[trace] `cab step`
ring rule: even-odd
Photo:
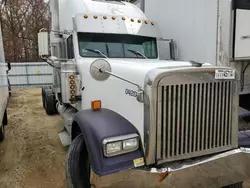
[[[63,146],[65,147],[70,146],[71,142],[71,139],[69,134],[66,130],[65,128],[64,130],[63,130],[60,132],[58,134],[59,137]]]

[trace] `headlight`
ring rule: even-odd
[[[103,142],[104,151],[104,155],[107,157],[110,157],[123,154],[128,153],[135,151],[139,148],[139,136],[136,134],[131,134],[129,135],[121,136],[105,139]]]

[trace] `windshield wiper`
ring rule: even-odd
[[[85,49],[85,50],[98,54],[103,57],[108,58],[105,54],[100,51],[96,49]]]
[[[144,59],[148,59],[144,54],[138,51],[132,50],[130,49],[128,49],[126,50],[133,53],[138,57],[137,55],[141,55],[139,56],[146,58]]]

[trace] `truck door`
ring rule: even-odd
[[[249,60],[250,58],[250,11],[250,0],[235,0],[234,2],[234,6],[235,14],[234,12],[235,22],[235,27],[234,46],[234,59],[237,60]]]

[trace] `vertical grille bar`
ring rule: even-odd
[[[217,111],[218,109],[217,122],[217,137],[216,146],[220,146],[221,130],[221,108],[222,96],[221,98],[222,94],[221,96],[222,91],[221,84],[223,84],[219,82],[217,83],[218,93],[217,91],[218,95],[218,104]]]
[[[164,90],[163,94],[165,101],[164,99],[163,111],[166,111],[165,115],[164,113],[163,126],[164,124],[163,129],[163,134],[162,132],[163,138],[163,145],[162,143],[163,147],[162,150],[163,158],[166,158],[166,154],[167,142],[167,127],[169,127],[168,123],[167,125],[169,116],[168,105],[168,90],[169,86],[165,87],[162,89]]]
[[[187,135],[184,135],[188,132],[186,131],[187,129],[185,127],[186,123],[185,120],[187,115],[186,114],[186,105],[187,107],[185,97],[186,97],[185,92],[185,85],[181,85],[181,90],[182,94],[181,92],[182,100],[182,105],[181,110],[182,108],[181,115],[182,115],[181,120],[182,118],[181,125],[181,150],[180,155],[182,155],[183,154],[186,147],[186,145],[187,143],[183,141],[186,140]]]
[[[226,98],[225,113],[225,133],[224,137],[226,146],[228,143],[228,135],[227,137],[228,133],[229,121],[230,121],[229,114],[228,110],[230,102],[229,100],[230,98],[228,94],[226,92],[225,96]],[[225,83],[226,85],[225,90],[228,91],[229,91],[229,84],[231,83],[227,82]]]
[[[206,97],[207,92],[206,88],[206,84],[202,84],[203,91],[202,104],[202,121],[201,119],[202,133],[201,139],[202,143],[201,148],[202,149],[204,150],[206,147],[206,138],[203,136],[205,136],[206,128],[206,120],[205,118],[206,114],[206,110],[207,106],[206,104],[208,99]]]
[[[206,87],[207,87],[207,97],[206,112],[205,110],[206,116],[206,132],[205,139],[206,137],[205,142],[206,144],[205,149],[208,149],[210,145],[211,141],[210,126],[209,122],[210,120],[211,107],[210,100],[210,96],[211,92],[210,94],[211,90],[209,82]]]
[[[163,107],[164,101],[164,87],[160,87],[162,88],[158,88],[158,103],[159,101],[161,105],[158,105],[158,109],[157,113],[159,114],[158,118],[157,135],[157,158],[159,161],[161,154],[161,145],[162,137],[161,139],[162,130],[162,126],[164,126],[163,122],[164,116],[164,105]]]
[[[175,130],[176,126],[176,86],[173,86],[173,92],[172,90],[173,94],[173,100],[172,98],[173,107],[172,112],[173,110],[172,123],[172,154],[175,155],[174,153],[175,143],[176,137],[175,139],[175,134],[176,128]]]
[[[180,86],[181,85],[177,86],[177,115],[176,113],[177,118],[176,118],[177,120],[176,125],[177,123],[176,128],[177,126],[176,135],[176,155],[179,155],[180,151],[179,153],[180,149],[180,137],[181,131],[180,124],[181,123],[180,120],[181,113],[180,115],[181,109],[180,110],[181,97],[181,93]]]
[[[193,132],[193,116],[194,112],[193,114],[194,109],[193,106],[194,102],[193,98],[194,100],[194,85],[192,84],[190,84],[191,95],[190,98],[191,98],[190,103],[190,115],[189,128],[190,126],[189,133],[190,137],[189,146],[189,151],[187,152],[192,152],[192,148]]]
[[[209,127],[210,131],[209,130],[210,134],[209,132],[210,137],[209,139],[210,145],[209,143],[209,148],[212,148],[213,146],[213,128],[214,122],[213,124],[214,112],[214,99],[215,101],[214,96],[214,83],[211,83],[210,85],[211,93],[210,91],[211,95],[211,106],[210,121]]]
[[[232,135],[232,129],[231,131],[232,127],[232,108],[227,109],[229,110],[229,118],[230,122],[229,120],[228,131],[229,143],[227,144],[232,144],[232,138],[231,133]],[[232,91],[233,93],[232,88],[232,82],[230,82],[229,85],[229,92],[230,90],[229,95],[229,99],[231,105],[233,99],[232,98]]]
[[[202,89],[201,84],[198,84],[198,101],[199,99],[198,103],[197,114],[198,114],[197,129],[197,138],[196,142],[197,144],[196,151],[200,150],[201,140],[201,116],[202,116],[201,112],[202,108],[201,109],[202,95]]]
[[[212,125],[213,129],[213,134],[212,147],[216,147],[216,136],[217,136],[216,134],[217,130],[216,132],[217,128],[217,111],[218,105],[217,107],[218,99],[218,94],[217,87],[217,83],[215,83],[214,86],[214,97],[215,95],[214,104],[214,115],[213,113],[214,120]]]
[[[226,99],[225,92],[226,94],[225,87],[225,83],[222,83],[222,98],[221,113],[221,132],[220,137],[221,135],[220,145],[223,146],[225,145],[224,136],[224,130],[225,132],[224,128],[225,122],[224,124],[224,120],[225,114],[224,113],[225,109],[224,111],[225,103],[225,97]]]
[[[171,108],[172,98],[171,99],[172,93],[171,86],[169,86],[168,89],[168,115],[167,130],[167,136],[168,134],[167,141],[167,158],[171,157],[170,156],[170,140],[171,128],[170,130],[171,126],[171,122],[172,110]]]
[[[195,99],[193,99],[194,101],[194,111],[193,118],[194,116],[193,127],[193,138],[192,142],[193,148],[192,152],[194,152],[196,149],[197,135],[196,137],[197,133],[197,123],[198,115],[197,117],[198,112],[197,111],[198,109],[197,108],[199,99],[198,101],[198,89],[196,83],[194,86],[195,94],[193,98]]]
[[[185,113],[186,119],[185,124],[186,128],[185,131],[186,129],[185,134],[185,152],[189,152],[188,151],[189,144],[188,139],[190,139],[190,136],[188,136],[190,131],[189,126],[190,128],[190,124],[189,122],[190,116],[188,112],[191,111],[190,106],[188,104],[190,100],[190,86],[188,83],[185,88],[186,94],[187,92],[186,97],[186,102],[185,100],[186,108],[186,115]]]

